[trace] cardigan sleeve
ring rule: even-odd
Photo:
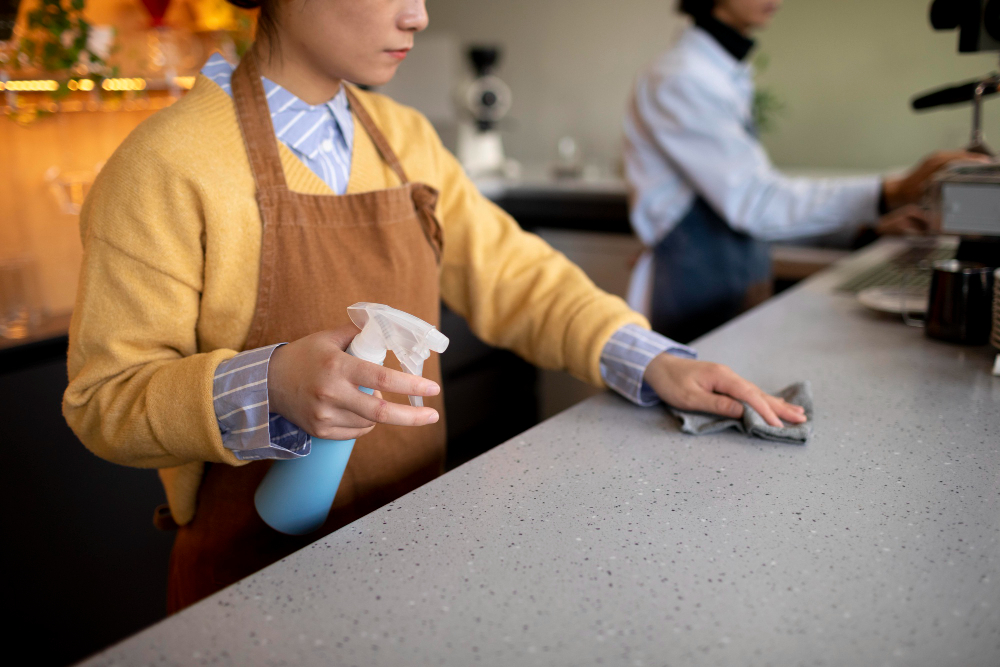
[[[237,354],[234,349],[198,353],[197,328],[203,277],[203,224],[198,183],[136,143],[113,156],[95,182],[81,215],[83,262],[71,328],[68,356],[69,383],[63,398],[63,415],[82,443],[98,456],[127,466],[165,468],[197,461],[240,463],[223,445],[212,402],[213,375],[219,363]]]
[[[566,370],[575,376],[597,386],[604,386],[600,368],[601,351],[614,332],[628,323],[650,328],[643,316],[631,310],[623,300],[597,288],[581,269],[537,236],[522,230],[514,219],[480,193],[454,157],[442,145],[430,125],[440,193],[438,215],[444,230],[441,289],[444,302],[467,320],[471,328],[484,342],[511,350],[540,367]]]

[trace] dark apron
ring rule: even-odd
[[[698,195],[689,210],[674,229],[654,248],[654,274],[651,309],[651,324],[654,330],[679,342],[689,342],[767,299],[772,293],[770,251],[769,244],[733,229]]]

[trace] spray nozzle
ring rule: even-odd
[[[380,364],[385,360],[386,350],[392,350],[404,371],[414,375],[422,375],[423,364],[432,351],[443,353],[448,346],[450,340],[433,326],[414,316],[382,304],[359,302],[347,308],[350,319],[362,330],[353,340],[349,350],[354,356],[370,362]],[[416,407],[423,406],[422,396],[409,396],[410,404]]]

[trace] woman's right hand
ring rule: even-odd
[[[378,423],[412,426],[431,424],[439,420],[438,412],[428,407],[419,408],[387,401],[381,397],[381,391],[414,396],[432,396],[440,393],[440,387],[433,381],[363,361],[344,352],[359,329],[350,325],[335,330],[320,332],[279,347],[272,353],[268,370],[268,396],[270,412],[281,415],[314,437],[331,440],[351,440],[366,434]],[[375,395],[369,395],[359,390],[359,386],[375,389]]]

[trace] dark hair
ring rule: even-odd
[[[249,10],[256,9],[260,9],[257,19],[257,38],[263,37],[267,41],[272,55],[278,48],[278,44],[276,40],[276,24],[275,11],[278,0],[226,0],[231,4],[239,8]]]
[[[678,11],[681,13],[687,14],[694,18],[702,17],[710,15],[715,6],[715,0],[679,0]]]

